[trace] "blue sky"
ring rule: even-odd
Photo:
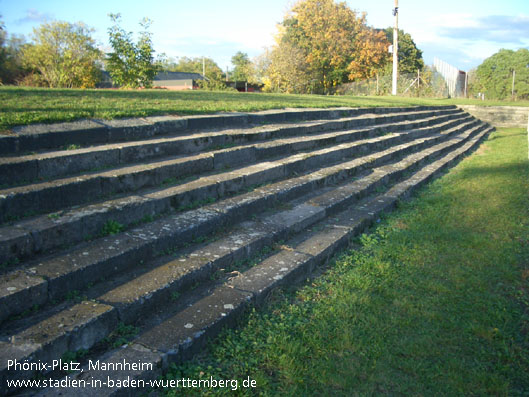
[[[154,46],[156,51],[171,57],[188,56],[205,56],[213,58],[222,69],[231,68],[230,59],[238,51],[246,52],[251,57],[259,55],[265,47],[272,45],[277,30],[276,26],[293,4],[294,0],[269,0],[263,1],[241,0],[197,0],[191,1],[171,0],[105,0],[72,1],[58,0],[0,0],[0,12],[8,33],[24,34],[28,41],[33,28],[45,21],[60,20],[71,22],[81,21],[95,29],[94,36],[102,48],[108,48],[107,28],[111,25],[108,13],[121,13],[123,28],[135,32],[139,30],[138,22],[144,17],[151,18]],[[441,1],[399,0],[399,27],[411,34],[424,56],[426,63],[431,64],[434,57],[440,58],[463,70],[478,66],[482,61],[502,48],[514,49],[529,48],[529,0],[445,0]],[[368,25],[383,29],[393,24],[392,10],[395,0],[347,0],[348,5],[354,10],[367,13]]]

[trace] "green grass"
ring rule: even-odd
[[[239,389],[236,394],[253,394],[249,389],[240,389],[242,380],[248,377],[258,381],[253,393],[268,396],[372,395],[525,396],[529,390],[529,165],[527,159],[527,132],[520,129],[503,129],[492,134],[479,150],[445,175],[420,191],[412,201],[400,204],[399,209],[386,217],[369,233],[358,238],[356,247],[341,254],[323,275],[298,290],[285,290],[274,293],[264,309],[248,313],[237,329],[224,331],[205,353],[184,365],[172,367],[166,378],[239,379]],[[165,390],[168,395],[180,393],[231,394],[228,389],[181,389]]]
[[[141,117],[155,115],[187,115],[234,111],[253,111],[291,107],[312,107],[325,108],[329,107],[386,106],[438,105],[459,104],[498,105],[510,105],[529,106],[529,102],[509,102],[466,100],[410,98],[402,97],[365,97],[275,94],[192,91],[178,92],[162,90],[100,90],[54,89],[9,87],[0,87],[0,131],[8,130],[14,126],[35,123],[47,123],[69,121],[86,118],[110,119],[128,117]]]

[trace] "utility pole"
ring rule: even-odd
[[[514,102],[514,96],[515,80],[515,74],[516,74],[514,69],[513,68],[513,72],[512,87],[512,99]]]
[[[203,56],[202,64],[203,68],[202,67],[203,71],[203,77],[205,80],[205,57]]]
[[[393,65],[392,86],[392,95],[397,95],[397,88],[398,66],[398,0],[395,0],[395,7],[393,13],[395,19],[395,23],[393,33]]]

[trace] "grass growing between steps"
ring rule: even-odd
[[[317,108],[340,107],[405,106],[467,104],[485,106],[502,105],[529,106],[529,101],[506,102],[496,101],[482,101],[462,99],[438,99],[384,96],[368,97],[273,94],[257,93],[150,90],[96,90],[33,88],[11,87],[0,87],[0,132],[8,130],[14,126],[35,123],[45,123],[62,122],[88,118],[111,119],[129,117],[141,117],[159,115],[184,115],[239,111],[245,112],[272,109],[317,107]]]
[[[298,290],[276,291],[262,310],[255,310],[247,315],[239,328],[225,331],[204,354],[181,366],[174,366],[166,376],[171,379],[239,379],[239,389],[235,394],[286,395],[298,396],[317,395],[524,395],[529,389],[529,163],[527,159],[527,133],[520,129],[503,129],[492,134],[479,150],[445,175],[420,191],[417,197],[383,219],[371,231],[358,239],[357,246],[340,254],[324,274]],[[169,394],[233,394],[229,389],[182,389],[165,390]],[[257,389],[242,389],[242,380],[248,377],[257,381]]]

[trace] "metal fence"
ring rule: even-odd
[[[442,60],[438,58],[434,58],[434,64],[433,66],[435,71],[441,74],[447,84],[448,90],[450,97],[462,97],[467,95],[468,87],[468,75],[464,72]]]
[[[446,98],[451,96],[448,84],[443,76],[438,72],[428,68],[413,74],[399,74],[397,82],[397,94],[401,96],[409,96],[439,98]],[[344,95],[365,96],[390,95],[392,90],[392,75],[379,75],[370,79],[348,83],[338,86],[335,94]]]

